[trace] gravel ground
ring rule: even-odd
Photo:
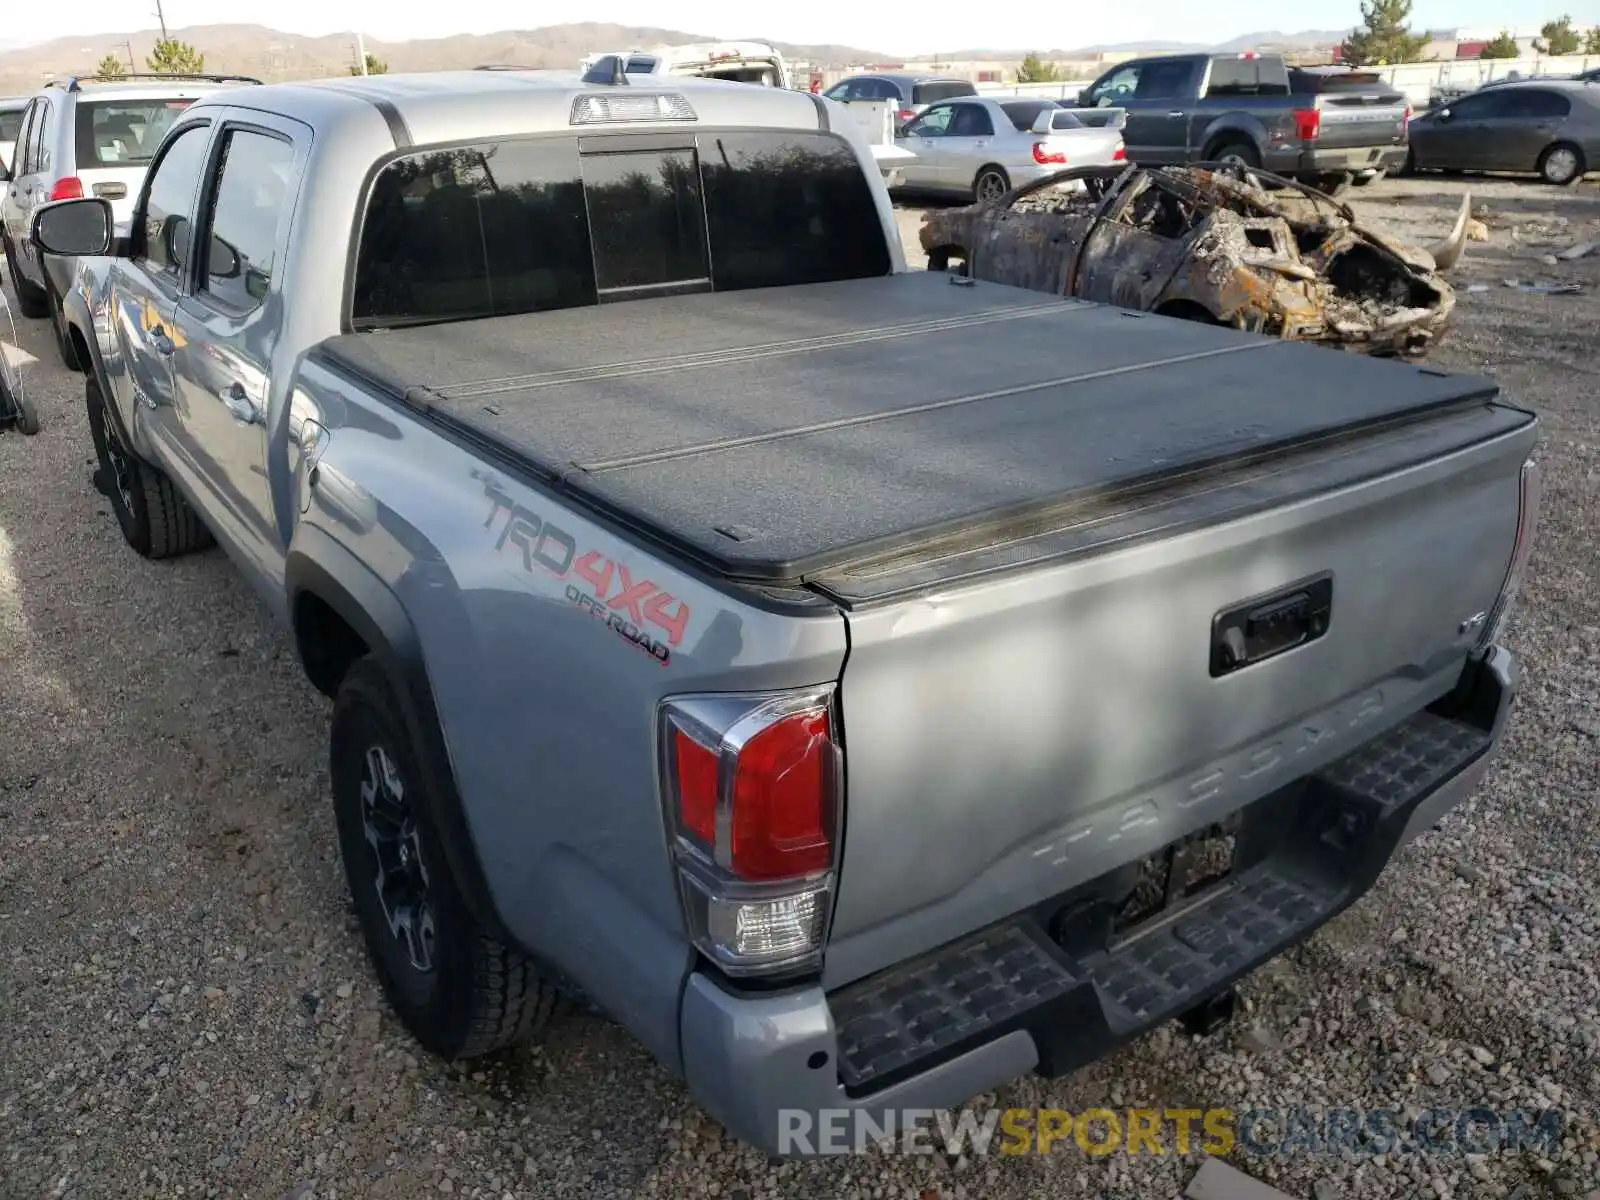
[[[54,364],[47,324],[30,321],[21,336],[47,429],[35,439],[0,434],[0,776],[0,1193],[9,1196],[611,1196],[660,1195],[870,1197],[1174,1197],[1198,1160],[1063,1152],[1020,1159],[865,1158],[777,1166],[731,1142],[619,1028],[591,1016],[567,1018],[539,1046],[461,1071],[421,1054],[384,1007],[366,965],[340,877],[323,763],[328,706],[302,679],[292,650],[217,551],[163,565],[144,562],[123,546],[104,502],[91,490],[80,383]],[[1242,1018],[1205,1042],[1170,1026],[1060,1082],[1020,1081],[985,1099],[1023,1106],[1210,1106],[1560,1107],[1568,1126],[1559,1153],[1453,1157],[1239,1159],[1239,1166],[1298,1197],[1600,1197],[1594,1114],[1600,1099],[1600,916],[1596,814],[1600,793],[1600,411],[1593,355],[1600,344],[1600,256],[1549,266],[1540,256],[1600,230],[1600,191],[1478,181],[1490,242],[1472,246],[1458,279],[1489,286],[1463,295],[1442,365],[1488,371],[1545,417],[1545,524],[1511,637],[1526,674],[1505,753],[1476,798],[1397,861],[1367,900],[1244,985]],[[1358,194],[1363,213],[1419,240],[1443,231],[1458,182],[1392,181]],[[1530,296],[1501,286],[1509,278],[1585,281],[1586,296]]]

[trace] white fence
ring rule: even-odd
[[[1393,85],[1419,108],[1427,105],[1438,92],[1458,93],[1473,90],[1488,82],[1515,74],[1522,76],[1578,73],[1600,65],[1600,55],[1572,55],[1568,56],[1538,56],[1515,59],[1473,59],[1433,61],[1368,68]],[[1027,84],[979,83],[975,85],[980,95],[999,97],[1012,96],[1072,100],[1094,80],[1082,80]]]

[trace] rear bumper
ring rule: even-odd
[[[1379,170],[1397,170],[1403,166],[1407,158],[1408,148],[1405,144],[1367,147],[1305,150],[1300,153],[1297,168],[1301,173],[1320,174],[1346,172],[1354,174]]]
[[[1277,805],[1266,825],[1288,829],[1266,855],[1188,910],[1109,949],[1072,953],[1052,941],[1040,912],[1031,911],[827,995],[816,985],[779,994],[735,994],[704,973],[691,975],[682,1001],[682,1045],[685,1076],[696,1098],[733,1133],[772,1154],[803,1155],[855,1149],[861,1113],[876,1128],[898,1128],[909,1110],[945,1110],[1031,1070],[1052,1076],[1070,1071],[1224,991],[1247,973],[1311,934],[1367,891],[1395,853],[1474,791],[1500,743],[1516,686],[1516,663],[1499,647],[1469,667],[1451,696],[1258,805]]]

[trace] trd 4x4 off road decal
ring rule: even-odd
[[[494,545],[502,553],[509,542],[519,553],[526,572],[542,572],[566,583],[565,598],[615,631],[622,639],[666,665],[685,636],[690,618],[690,607],[646,578],[636,578],[629,567],[592,550],[582,550],[572,536],[521,505],[489,482],[484,487],[493,505],[483,527],[490,530],[503,511],[506,515]]]

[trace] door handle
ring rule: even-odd
[[[1167,115],[1170,118],[1183,118],[1186,114],[1184,111],[1178,110],[1176,111],[1169,111]]]
[[[242,384],[235,382],[228,387],[219,390],[217,394],[235,419],[245,424],[253,424],[259,422],[259,410],[247,394]]]
[[[165,330],[164,326],[158,324],[150,330],[150,339],[157,353],[163,356],[171,356],[175,350],[175,344]]]

